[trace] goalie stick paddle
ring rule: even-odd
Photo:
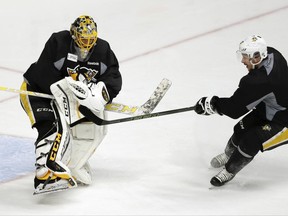
[[[105,110],[122,114],[134,115],[138,115],[150,113],[152,112],[164,96],[172,84],[170,80],[164,78],[157,87],[154,91],[150,97],[143,105],[139,106],[130,106],[128,105],[115,102],[107,104],[105,107]],[[54,99],[54,96],[52,95],[47,94],[38,92],[15,89],[7,87],[0,86],[0,91],[4,91],[21,94],[51,99]]]
[[[80,105],[79,110],[87,119],[98,125],[107,125],[120,123],[138,120],[156,117],[167,115],[195,110],[195,106],[170,110],[160,112],[144,114],[145,115],[139,115],[137,116],[124,118],[111,120],[106,120],[102,119],[95,115],[94,115],[92,111],[86,107]]]

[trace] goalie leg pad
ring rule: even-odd
[[[85,122],[87,123],[82,123],[75,126],[72,129],[73,140],[71,160],[68,166],[71,170],[72,174],[77,180],[79,182],[86,184],[91,184],[92,180],[92,174],[90,166],[88,163],[89,158],[91,157],[106,135],[107,133],[107,126],[99,126],[94,124],[90,122]],[[103,112],[101,114],[105,119],[105,113]],[[98,112],[97,115],[101,115]]]
[[[57,127],[57,131],[45,138],[39,141],[36,145],[36,166],[35,189],[35,194],[42,193],[43,191],[48,192],[51,190],[60,190],[72,187],[76,187],[77,185],[76,181],[73,178],[70,170],[67,166],[71,156],[71,136],[66,122],[63,115],[59,110],[56,103],[55,104],[53,100],[51,104],[53,108],[55,114],[56,122],[55,127]]]
[[[71,136],[70,131],[66,122],[63,114],[59,109],[58,104],[52,102],[53,109],[54,111],[56,116],[57,122],[57,132],[53,141],[53,143],[48,154],[46,164],[49,169],[57,176],[62,178],[67,179],[71,178],[70,170],[69,169],[66,165],[69,161],[71,157]]]
[[[38,142],[36,146],[36,170],[34,182],[34,187],[35,189],[34,194],[48,193],[63,190],[77,186],[77,184],[73,178],[72,179],[71,175],[67,175],[67,170],[64,170],[64,173],[54,172],[47,166],[47,158],[50,152],[56,136],[57,132],[56,132]],[[61,168],[65,167],[64,163]]]
[[[71,169],[72,174],[78,184],[90,185],[92,182],[92,171],[89,162],[87,161],[81,168],[77,168]]]
[[[47,157],[53,143],[53,141],[55,138],[56,133],[54,133],[49,136],[39,141],[35,144],[36,146],[35,155],[36,153],[36,164],[35,162],[36,170],[36,177],[39,179],[45,178],[45,176],[48,174],[49,170],[46,165]],[[47,179],[47,176],[46,178]]]

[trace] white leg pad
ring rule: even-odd
[[[91,184],[92,180],[92,174],[90,166],[88,163],[89,159],[103,140],[107,133],[107,126],[99,126],[93,123],[89,122],[85,122],[72,127],[72,134],[73,138],[71,160],[68,166],[71,171],[73,176],[79,181],[85,184]],[[105,111],[101,115],[98,113],[96,114],[100,117],[105,118]]]
[[[71,171],[73,176],[76,180],[79,184],[79,182],[84,184],[88,185],[92,183],[92,171],[89,163],[88,161],[82,166],[83,167],[79,169],[75,169],[71,168]]]

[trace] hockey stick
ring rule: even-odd
[[[109,111],[112,111],[124,114],[134,115],[139,115],[151,113],[159,103],[169,89],[172,84],[172,83],[169,79],[164,78],[157,87],[154,91],[150,97],[143,105],[139,106],[129,106],[117,103],[114,102],[106,105],[105,109]]]
[[[93,113],[91,110],[85,107],[80,105],[79,110],[87,119],[98,125],[107,125],[120,123],[138,120],[156,117],[167,115],[184,112],[195,110],[195,106],[170,110],[160,112],[144,114],[145,115],[140,115],[132,117],[118,119],[110,120],[106,120],[102,119],[95,115]]]
[[[52,95],[47,94],[43,93],[36,92],[23,90],[15,89],[7,87],[0,86],[0,90],[3,91],[5,91],[15,93],[22,94],[26,95],[39,97],[51,99],[54,99],[54,96]]]
[[[119,103],[112,103],[108,104],[105,106],[105,110],[123,114],[133,115],[137,115],[151,113],[155,108],[164,96],[172,84],[170,80],[164,78],[157,87],[154,91],[150,97],[143,105],[139,106],[131,106]],[[51,99],[54,99],[54,96],[52,95],[47,94],[38,92],[21,90],[7,87],[0,86],[0,91],[4,91],[21,94]]]

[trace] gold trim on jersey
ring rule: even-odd
[[[20,94],[20,101],[23,107],[29,118],[30,122],[32,126],[34,125],[36,121],[34,116],[33,112],[29,99],[28,95],[22,94]],[[20,88],[22,90],[28,91],[27,90],[27,84],[24,80]]]
[[[285,128],[283,128],[283,130],[278,133],[268,140],[262,144],[263,148],[263,151],[268,150],[270,150],[284,144],[287,144],[288,142],[288,130],[285,126]]]

